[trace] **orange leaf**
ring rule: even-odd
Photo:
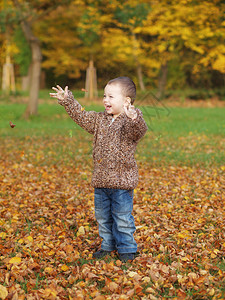
[[[114,282],[110,282],[109,284],[109,288],[111,292],[113,292],[117,290],[119,286],[118,284]]]
[[[72,245],[68,245],[64,247],[64,251],[65,250],[67,254],[69,254],[73,252],[73,246]]]
[[[65,271],[69,270],[69,267],[68,266],[64,264],[61,268],[61,270],[65,272]]]

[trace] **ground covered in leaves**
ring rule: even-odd
[[[134,205],[134,215],[137,229],[135,238],[139,246],[139,254],[132,263],[121,263],[115,253],[99,261],[93,259],[91,254],[101,246],[94,214],[93,190],[90,184],[92,165],[89,150],[78,151],[75,157],[69,151],[60,153],[54,146],[54,140],[28,137],[23,139],[4,138],[0,144],[1,155],[0,160],[0,299],[93,299],[97,300],[116,299],[225,299],[225,232],[225,218],[224,203],[225,193],[224,166],[192,166],[163,164],[157,165],[139,160],[140,182],[135,192]],[[60,137],[58,141],[61,145],[69,143],[68,138]],[[77,145],[83,142],[76,140]]]

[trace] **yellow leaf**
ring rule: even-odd
[[[185,238],[185,235],[181,233],[178,233],[178,237],[181,238]]]
[[[28,236],[26,239],[30,242],[33,242],[33,240],[32,236]]]
[[[187,230],[183,230],[183,231],[178,233],[177,236],[178,238],[185,239],[191,239],[191,237],[188,231]]]
[[[21,258],[19,257],[14,257],[10,259],[9,263],[12,264],[17,264],[21,263]]]
[[[186,189],[187,187],[187,185],[183,185],[182,184],[181,189]]]
[[[84,235],[85,233],[85,231],[84,226],[80,226],[77,233],[77,236]]]
[[[144,277],[143,276],[142,280],[147,283],[149,283],[151,279],[149,278],[151,277],[146,277],[148,276]],[[149,290],[148,292],[150,292]],[[151,288],[151,290],[152,290],[152,289]],[[147,290],[146,289],[146,291],[147,291]]]
[[[45,273],[51,274],[53,272],[53,268],[51,267],[46,267],[44,270]]]
[[[65,272],[66,271],[70,268],[68,266],[64,264],[61,268],[61,270]]]
[[[197,223],[203,223],[205,219],[203,218],[201,218],[197,220]]]
[[[209,295],[212,296],[214,295],[215,291],[212,287],[209,291]]]
[[[0,285],[0,299],[4,300],[4,298],[5,300],[8,295],[8,293],[7,288],[2,285]]]
[[[4,232],[0,232],[0,238],[5,239],[6,237],[6,233]]]
[[[55,254],[56,253],[52,250],[48,252],[48,255],[51,256]]]
[[[132,271],[128,273],[129,278],[130,277],[134,277],[135,275],[139,275],[135,272]]]
[[[189,258],[187,257],[182,257],[181,260],[184,261],[189,261]]]

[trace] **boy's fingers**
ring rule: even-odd
[[[50,94],[51,97],[58,98],[57,94]]]
[[[59,92],[59,90],[57,88],[53,87],[51,88],[57,92]]]
[[[57,87],[61,92],[65,92],[64,91],[58,84]]]

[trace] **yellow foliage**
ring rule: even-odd
[[[218,54],[217,58],[216,59],[212,64],[213,69],[217,70],[222,73],[225,73],[225,55],[223,54]]]
[[[60,5],[45,17],[34,23],[32,28],[35,34],[45,46],[42,50],[44,59],[42,65],[46,69],[52,68],[56,76],[65,74],[71,78],[79,78],[87,66],[91,54],[97,62],[97,66],[118,67],[120,62],[129,68],[135,69],[136,61],[140,62],[146,75],[150,77],[157,77],[161,64],[171,60],[180,55],[183,67],[187,59],[186,53],[193,53],[192,60],[189,64],[193,66],[193,74],[197,74],[203,67],[217,70],[223,73],[225,72],[224,59],[225,53],[223,46],[225,35],[223,16],[223,6],[217,1],[199,1],[183,0],[179,1],[159,0],[152,1],[144,0],[129,0],[125,3],[117,0],[103,2],[78,0],[70,2],[69,6]],[[118,8],[126,15],[125,4],[134,10],[139,3],[147,3],[150,7],[147,15],[143,22],[136,25],[136,17],[128,18],[127,23],[114,16]],[[93,31],[97,37],[90,47],[86,45],[79,31],[80,29],[84,35]],[[5,37],[2,33],[0,37],[1,65],[5,62],[6,44]],[[12,57],[19,50],[11,40],[7,50]],[[40,15],[44,9],[34,5],[33,15]],[[41,7],[47,4],[45,0],[38,1]],[[13,1],[7,1],[7,5],[13,6]],[[4,3],[0,0],[0,7],[4,7]],[[34,0],[29,7],[32,8]]]

